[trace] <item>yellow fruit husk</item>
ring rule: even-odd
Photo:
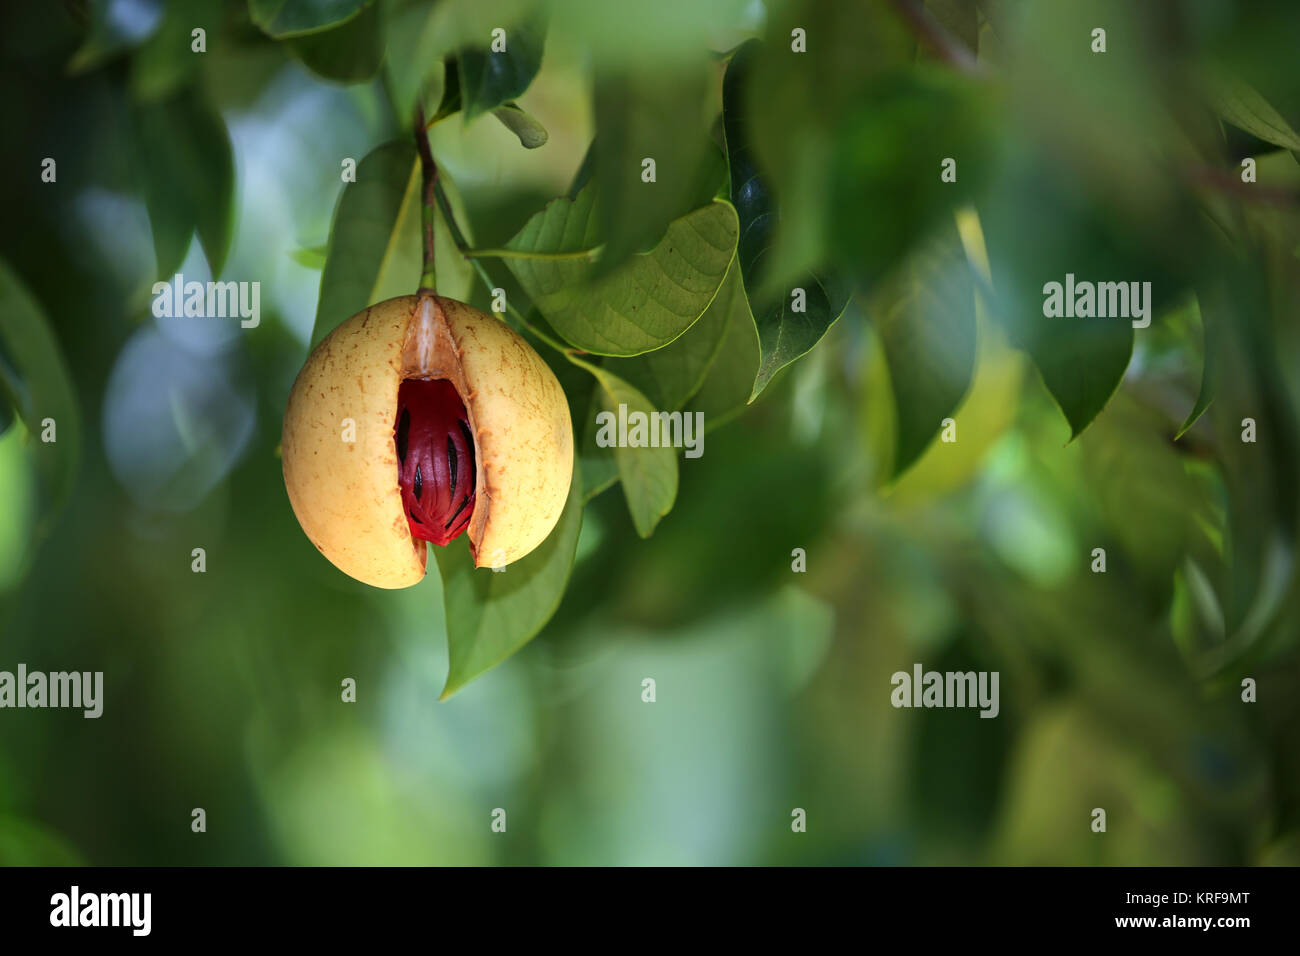
[[[425,542],[412,538],[401,501],[394,430],[399,386],[405,379],[448,379],[465,404],[475,444],[477,494],[466,536],[477,567],[504,567],[533,551],[555,527],[567,498],[573,467],[573,434],[567,400],[552,371],[530,345],[499,319],[459,302],[431,295],[397,297],[372,306],[338,326],[311,354],[293,386],[285,416],[282,441],[285,484],[294,513],[307,536],[328,560],[355,579],[380,588],[405,588],[423,579],[427,560]],[[344,441],[349,418],[354,425],[355,441]]]

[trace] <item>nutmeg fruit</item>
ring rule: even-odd
[[[573,435],[567,399],[552,371],[529,344],[502,321],[458,301],[423,293],[379,302],[342,323],[312,351],[292,388],[283,424],[282,465],[290,504],[305,534],[328,560],[353,578],[380,588],[403,588],[417,583],[426,574],[426,540],[444,546],[466,531],[476,567],[503,567],[528,554],[547,537],[561,516],[573,473]]]

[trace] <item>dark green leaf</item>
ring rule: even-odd
[[[419,284],[421,261],[419,238],[418,167],[413,143],[401,141],[381,146],[367,155],[357,167],[356,182],[346,185],[334,219],[311,342],[312,348],[339,324],[373,303],[398,295],[413,293]]]
[[[887,360],[895,400],[896,422],[892,476],[899,476],[919,458],[941,428],[942,420],[954,413],[970,385],[974,369],[976,347],[975,282],[955,226],[919,248],[875,298],[873,317]]]
[[[164,101],[142,105],[138,110],[139,147],[145,198],[152,226],[158,273],[168,278],[183,262],[193,234],[197,233],[214,278],[220,274],[230,243],[233,223],[234,163],[230,140],[222,117],[197,89],[189,88]]]
[[[507,263],[535,305],[553,327],[572,344],[591,353],[609,355],[634,355],[661,347],[674,340],[700,317],[713,299],[734,256],[737,227],[734,210],[726,203],[714,202],[673,222],[659,244],[647,254],[635,257],[602,278],[592,278],[597,257],[592,189],[589,185],[576,199],[558,198],[533,217],[507,244]]]
[[[581,470],[575,466],[569,497],[555,529],[533,552],[499,572],[488,568],[475,568],[468,548],[462,542],[432,548],[442,577],[449,646],[449,673],[441,698],[448,698],[471,680],[510,657],[540,631],[559,606],[571,571],[581,524],[584,499]]]
[[[249,12],[254,23],[270,36],[281,39],[319,32],[342,24],[357,16],[365,6],[370,5],[375,0],[249,0]]]
[[[1156,315],[1163,302],[1176,301],[1181,295],[1177,278],[1164,269],[1153,251],[1109,216],[1100,214],[1089,193],[1062,178],[1052,161],[1039,154],[1035,160],[1027,156],[1010,162],[1003,190],[980,213],[986,239],[996,301],[994,311],[1013,344],[1029,354],[1069,423],[1071,437],[1077,437],[1095,418],[1118,387],[1129,364],[1135,336],[1129,318],[1089,318],[1044,316],[1047,282],[1065,285],[1070,274],[1079,282],[1150,281],[1154,303],[1146,303]]]
[[[882,75],[874,79],[843,118],[831,158],[826,211],[833,261],[868,283],[891,269],[958,209],[978,195],[989,175],[991,113],[977,89],[933,67],[917,66],[913,70]],[[955,160],[956,182],[941,181],[943,160]]]
[[[888,3],[845,3],[840,0],[809,0],[803,3],[772,6],[763,43],[753,54],[754,62],[741,104],[748,127],[746,138],[755,151],[757,166],[782,204],[780,221],[774,237],[775,256],[766,266],[769,281],[777,287],[796,285],[837,255],[827,225],[838,197],[831,194],[843,185],[835,179],[830,165],[843,135],[844,121],[862,108],[863,92],[881,72],[914,67],[916,40]],[[806,31],[808,48],[806,53],[792,51],[791,32],[795,27]],[[874,201],[863,207],[879,218]],[[908,149],[909,164],[919,154]]]
[[[324,78],[345,83],[352,83],[367,80],[376,74],[383,59],[384,49],[383,21],[380,4],[376,3],[363,9],[359,15],[338,26],[287,41],[286,46],[292,54],[311,70]]]
[[[703,412],[707,429],[712,429],[732,419],[747,407],[760,361],[759,346],[753,320],[740,284],[735,266],[727,282],[733,286],[732,306],[719,350],[700,388],[689,405],[687,410]]]
[[[200,27],[206,31],[206,43],[210,44],[221,17],[221,0],[175,0],[167,4],[164,16],[158,29],[133,56],[131,63],[131,85],[134,93],[139,100],[155,100],[167,97],[195,76],[203,61],[203,54],[194,52],[192,31]]]
[[[598,230],[606,247],[602,269],[612,269],[634,254],[654,246],[674,220],[707,203],[714,196],[723,173],[709,133],[716,94],[711,95],[708,62],[701,56],[699,62],[666,73],[648,74],[613,73],[599,76],[595,84],[595,118],[598,135],[594,148],[594,177],[599,197]],[[654,160],[654,182],[645,182],[643,161]]]
[[[723,112],[732,199],[741,227],[737,257],[745,292],[759,336],[761,360],[751,391],[751,400],[762,392],[776,372],[813,348],[842,313],[849,300],[849,285],[834,274],[809,275],[785,291],[771,292],[763,289],[776,225],[781,211],[766,179],[758,170],[750,141],[743,99],[750,65],[759,48],[756,40],[741,48],[730,61],[724,81]],[[803,311],[793,310],[794,289],[803,290]]]
[[[43,487],[43,529],[64,505],[78,476],[81,443],[79,412],[74,388],[60,347],[41,308],[6,262],[0,259],[0,406],[9,405],[34,437],[32,444]],[[40,439],[46,419],[53,419],[56,441],[46,442]]]
[[[505,28],[505,51],[494,52],[488,47],[474,47],[460,51],[458,63],[463,111],[467,122],[519,97],[526,91],[540,67],[543,53],[545,29],[539,22],[533,22]]]

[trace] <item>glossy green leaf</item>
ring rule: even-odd
[[[662,517],[670,511],[676,497],[678,482],[677,449],[672,447],[650,447],[651,436],[648,432],[642,436],[646,444],[633,446],[630,442],[639,440],[633,431],[636,416],[647,423],[658,411],[644,395],[609,370],[574,358],[575,363],[587,369],[595,376],[600,388],[593,406],[602,418],[596,436],[599,447],[613,447],[613,456],[634,526],[641,537],[649,537]],[[626,434],[621,433],[619,425],[626,421]]]
[[[540,68],[546,31],[538,21],[511,26],[503,26],[505,50],[494,52],[487,46],[475,46],[460,51],[458,61],[462,107],[467,122],[519,97],[526,91]]]
[[[340,25],[356,17],[364,7],[371,5],[376,0],[249,0],[249,12],[254,23],[270,36],[281,39],[315,33]]]
[[[727,154],[731,179],[730,194],[740,222],[738,258],[745,292],[758,333],[761,355],[760,365],[751,389],[751,400],[759,395],[779,370],[812,349],[843,312],[849,301],[849,284],[832,274],[809,275],[786,290],[773,292],[763,289],[776,226],[782,215],[776,198],[757,166],[750,140],[743,98],[753,57],[757,55],[757,40],[739,49],[729,63],[724,81],[723,112]],[[797,288],[802,291],[802,302],[798,302]]]
[[[230,243],[233,229],[234,165],[232,146],[222,116],[197,88],[189,88],[163,101],[141,105],[137,112],[138,144],[145,200],[151,223],[159,276],[170,277],[183,261],[196,231],[214,278],[220,274]]]
[[[75,390],[59,344],[43,310],[8,264],[0,259],[0,404],[7,404],[18,414],[33,437],[31,445],[40,475],[43,494],[42,531],[64,505],[77,479],[80,459],[80,419]],[[56,440],[49,442],[40,439],[47,419],[53,420]]]
[[[311,343],[313,347],[339,324],[373,303],[398,295],[414,293],[419,283],[422,257],[419,242],[418,164],[413,143],[401,141],[383,145],[364,157],[356,171],[356,181],[345,186],[333,223]]]
[[[288,40],[286,46],[293,56],[315,73],[327,79],[345,83],[360,82],[371,78],[378,72],[384,53],[384,24],[380,5],[376,3],[364,8],[359,15],[337,26],[318,32]]]
[[[918,459],[939,432],[942,421],[956,410],[971,383],[975,365],[976,345],[975,282],[955,226],[921,247],[873,298],[876,306],[872,313],[888,365],[894,398],[896,421],[892,475],[900,475]]]
[[[557,198],[531,219],[506,245],[506,262],[537,308],[563,337],[578,348],[595,354],[634,355],[662,347],[677,338],[705,312],[721,284],[735,252],[737,225],[735,213],[729,204],[714,202],[674,221],[659,244],[646,254],[634,257],[608,275],[593,279],[593,268],[599,254],[595,241],[594,190],[588,185],[575,199]]]
[[[582,520],[583,492],[581,471],[575,466],[568,499],[556,527],[534,551],[500,571],[475,567],[466,543],[457,541],[448,547],[432,547],[442,577],[449,646],[449,674],[441,697],[445,700],[476,677],[510,657],[538,633],[558,608],[570,575]]]

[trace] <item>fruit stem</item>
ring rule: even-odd
[[[471,251],[467,239],[459,227],[441,184],[437,184],[436,197],[456,247],[477,273],[487,289],[492,290],[497,285],[489,274],[484,264],[478,258],[468,255]],[[512,306],[507,303],[507,314],[514,318],[520,327],[527,329],[543,342],[562,354],[567,354],[572,351],[571,347],[557,340],[532,324]]]
[[[432,154],[422,103],[417,102],[415,109],[414,135],[420,159],[423,190],[421,214],[423,241],[423,265],[419,288],[417,294],[436,293],[435,247],[434,228],[437,203],[436,192],[438,181],[438,170]]]

